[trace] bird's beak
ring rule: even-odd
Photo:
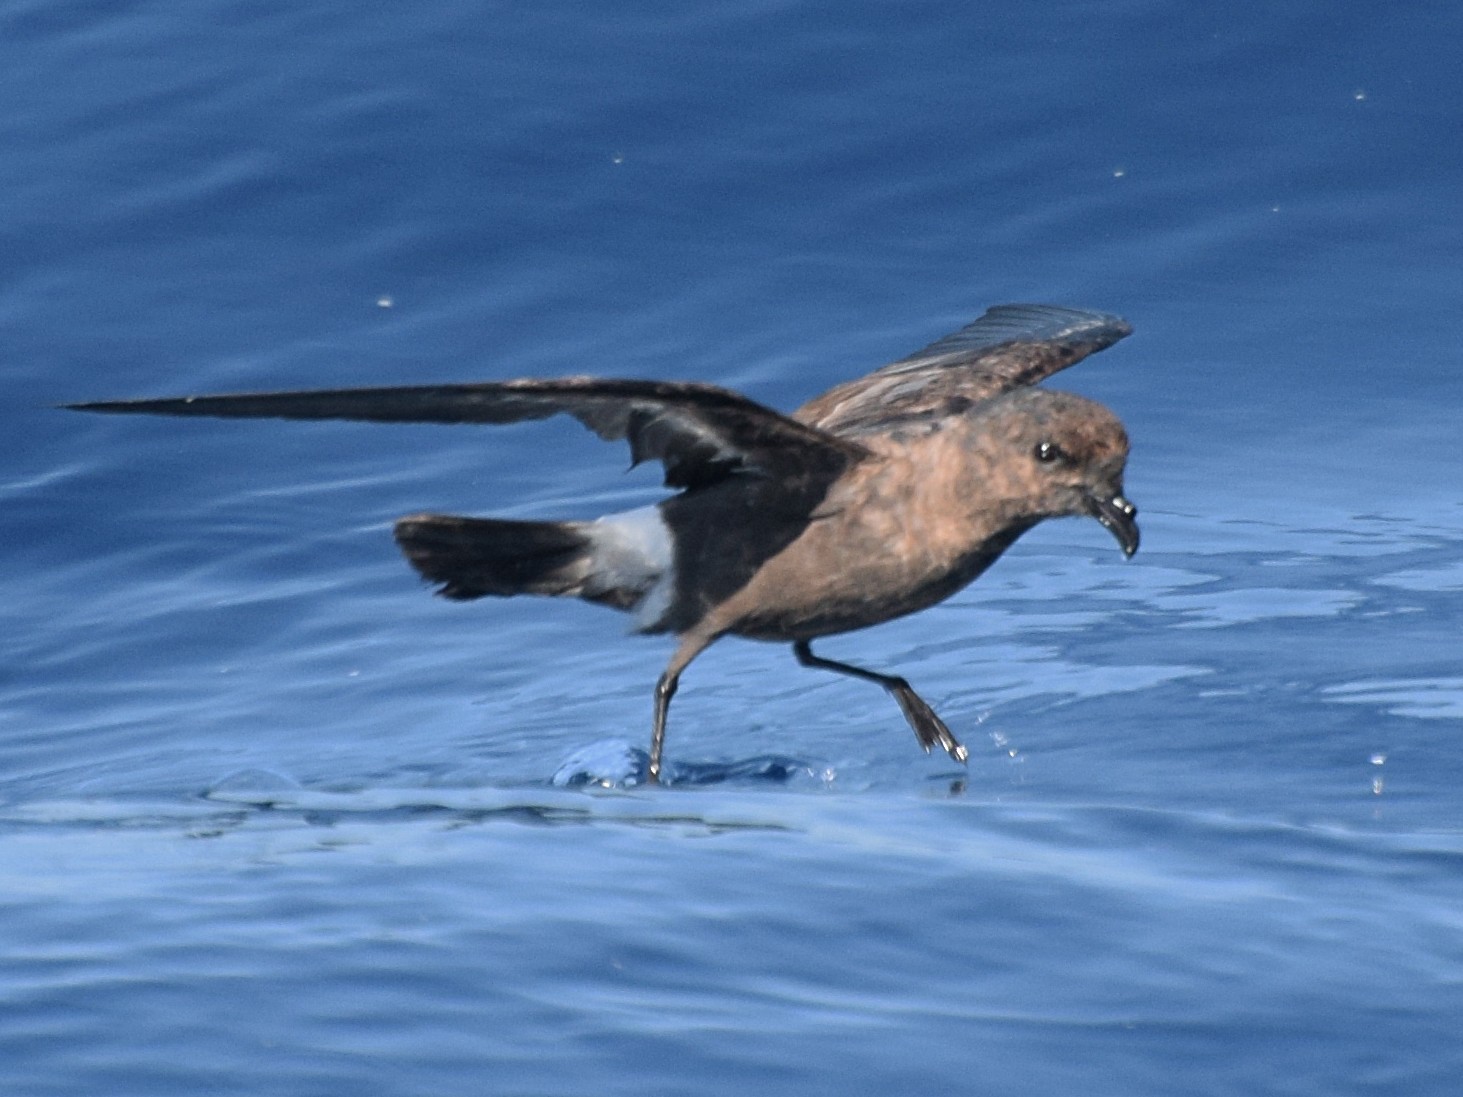
[[[1140,533],[1136,520],[1137,508],[1120,493],[1106,498],[1095,496],[1089,497],[1090,513],[1113,534],[1127,557],[1131,557],[1139,549]]]

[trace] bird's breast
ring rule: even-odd
[[[716,610],[717,625],[727,631],[757,639],[797,640],[865,627],[932,606],[975,579],[1027,526],[1012,529],[997,501],[982,499],[980,480],[970,465],[969,451],[956,440],[930,437],[917,444],[890,444],[878,459],[861,464],[836,483],[802,534],[759,568],[746,585]]]

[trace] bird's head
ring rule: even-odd
[[[1097,403],[1075,395],[1036,388],[1015,391],[993,401],[992,431],[1002,451],[1001,464],[1019,497],[1031,508],[1028,519],[1081,515],[1093,516],[1115,537],[1126,556],[1131,557],[1139,548],[1140,534],[1136,519],[1137,509],[1124,495],[1123,477],[1129,449],[1128,435],[1117,417]]]

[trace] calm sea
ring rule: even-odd
[[[1463,1086],[1463,369],[1458,368],[1463,299],[1463,7],[1453,4],[906,3],[335,3],[15,0],[0,12],[0,1090],[23,1097],[789,1094],[1452,1096]],[[595,607],[527,600],[456,605],[428,597],[390,542],[390,520],[413,510],[584,518],[659,498],[656,476],[568,422],[495,429],[84,418],[52,405],[108,397],[589,373],[716,381],[784,409],[1013,299],[1099,308],[1127,316],[1136,335],[1052,382],[1111,405],[1135,438],[1127,488],[1142,512],[1144,549],[1129,563],[1095,522],[1047,523],[976,584],[934,611],[823,644],[824,654],[908,676],[972,748],[968,772],[921,753],[888,697],[861,683],[798,668],[787,648],[724,641],[685,675],[668,746],[681,785],[655,791],[554,784],[579,769],[610,773],[647,740],[651,687],[671,648]]]

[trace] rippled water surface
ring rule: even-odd
[[[1463,15],[1449,5],[1275,4],[1247,11],[1159,3],[616,5],[89,4],[39,0],[0,11],[0,346],[0,560],[0,1090],[22,1095],[288,1094],[1455,1094],[1462,1074],[1463,982],[1463,508],[1458,355]],[[1142,510],[1144,549],[1127,563],[1095,522],[1048,522],[970,589],[924,614],[822,644],[823,654],[908,676],[972,749],[968,770],[922,754],[887,696],[864,684],[799,668],[786,648],[725,640],[689,669],[672,715],[669,788],[612,787],[647,747],[651,687],[670,649],[595,607],[528,600],[457,605],[428,597],[391,545],[390,520],[413,510],[585,517],[659,498],[656,476],[568,422],[493,429],[82,418],[52,405],[105,397],[590,372],[717,381],[781,408],[913,349],[1006,300],[1048,301],[1121,312],[1137,334],[1053,382],[1111,405],[1135,439],[1127,489]]]

